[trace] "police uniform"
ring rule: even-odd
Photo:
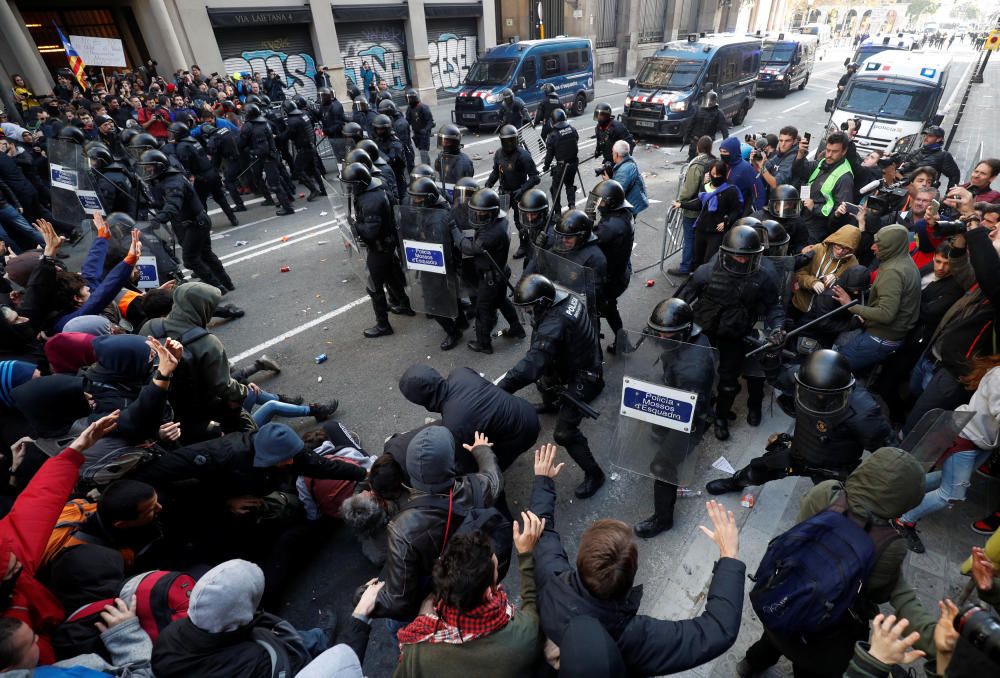
[[[509,124],[519,129],[524,125],[531,120],[524,102],[520,97],[515,96],[509,103],[504,102],[501,107],[500,121],[498,127]]]
[[[543,170],[547,172],[554,158],[556,164],[551,173],[552,181],[550,192],[552,196],[554,205],[554,214],[559,215],[561,211],[561,186],[565,186],[568,206],[571,210],[575,206],[576,188],[575,182],[578,164],[578,151],[579,135],[576,129],[565,120],[556,124],[552,130],[546,138],[546,153]]]
[[[351,145],[349,141],[343,138],[342,133],[343,125],[347,122],[345,113],[342,103],[333,96],[330,101],[321,105],[320,112],[320,120],[325,136],[329,141],[336,157],[339,162],[343,162],[344,157],[349,150]]]
[[[121,212],[134,216],[136,212],[136,194],[137,180],[132,173],[123,163],[116,161],[107,165],[99,171],[91,170],[95,190],[106,214]]]
[[[562,109],[562,104],[558,94],[554,92],[546,93],[546,97],[536,110],[533,120],[533,126],[542,125],[541,134],[542,139],[547,139],[553,128],[551,124],[551,113],[556,110]]]
[[[635,142],[631,134],[623,123],[617,120],[611,118],[606,125],[599,124],[595,126],[596,142],[594,158],[602,157],[605,162],[613,162],[612,148],[615,142],[619,140],[624,140],[629,143],[630,149],[634,149]]]
[[[221,173],[224,185],[236,207],[236,211],[242,211],[246,209],[238,189],[237,183],[241,172],[240,163],[240,153],[236,143],[237,137],[236,133],[225,127],[219,127],[212,135],[207,138],[207,147],[216,168]]]
[[[510,195],[510,206],[514,206],[524,192],[540,183],[540,177],[536,166],[530,154],[526,149],[519,147],[512,153],[507,153],[502,148],[495,151],[492,171],[484,185],[490,188],[499,181],[500,185],[500,193]],[[522,245],[526,245],[530,240],[530,235],[526,233],[522,227],[519,210],[513,208],[516,227],[520,235]]]
[[[450,153],[442,152],[435,158],[433,166],[441,181],[452,186],[460,179],[464,177],[474,177],[475,171],[473,163],[469,156],[460,150],[456,153]]]
[[[597,237],[598,244],[604,253],[607,263],[607,279],[603,295],[599,300],[599,314],[606,319],[611,330],[611,336],[615,337],[623,325],[617,301],[627,288],[632,275],[631,256],[634,239],[633,215],[629,209],[623,207],[616,210],[602,211],[600,220],[595,225],[594,231]]]
[[[409,308],[409,299],[404,289],[404,279],[397,256],[396,238],[392,208],[387,197],[381,179],[373,178],[369,186],[361,193],[352,197],[357,232],[367,246],[368,252],[366,263],[369,275],[367,291],[372,300],[373,309],[379,326],[388,326],[389,305],[384,288],[389,287],[391,295],[405,308]]]
[[[407,121],[402,113],[397,109],[392,111],[393,130],[395,135],[401,143],[406,161],[406,170],[407,174],[412,171],[415,164],[415,156],[410,124]]]
[[[247,120],[240,131],[238,144],[241,149],[245,149],[250,155],[251,162],[257,162],[257,167],[250,171],[258,175],[263,172],[265,183],[269,193],[273,193],[284,212],[292,213],[292,197],[282,178],[278,152],[271,128],[267,121],[259,118],[254,120]],[[265,195],[266,200],[270,199],[270,195]]]
[[[315,194],[326,194],[322,176],[318,173],[316,165],[316,152],[314,142],[313,124],[306,113],[299,110],[297,112],[289,114],[286,120],[286,131],[285,138],[292,143],[295,149],[295,155],[292,166],[293,174],[311,194],[310,198]]]
[[[189,174],[194,176],[194,189],[203,205],[207,206],[207,199],[210,195],[218,204],[233,226],[238,225],[238,221],[224,193],[220,177],[201,143],[192,137],[188,136],[176,143],[176,156]]]
[[[431,135],[434,125],[434,120],[430,108],[422,102],[418,102],[415,106],[410,104],[406,109],[405,118],[412,131],[414,144],[420,152],[421,162],[425,164],[430,164],[430,156],[429,152]]]
[[[406,191],[408,177],[406,169],[406,159],[404,147],[399,138],[393,134],[385,138],[376,135],[374,139],[380,150],[380,157],[385,159],[393,174],[392,180],[396,183],[397,195],[403,196]]]

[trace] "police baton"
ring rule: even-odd
[[[846,304],[823,315],[805,324],[786,333],[782,343],[792,337],[817,324],[847,309],[860,304],[860,300],[855,299]],[[751,351],[744,356],[748,358],[770,348],[778,348],[768,342]]]
[[[252,169],[259,161],[261,156],[256,156],[252,161],[244,170],[240,172],[234,180],[234,182],[239,180],[242,176]]]

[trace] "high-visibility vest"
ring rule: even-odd
[[[853,174],[850,164],[845,158],[839,166],[834,169],[825,180],[820,189],[820,193],[824,196],[825,201],[820,211],[824,217],[828,217],[833,210],[834,204],[833,189],[840,178],[845,174]],[[811,185],[821,171],[823,165],[819,162],[809,178],[808,183]]]

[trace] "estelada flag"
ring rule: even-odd
[[[69,62],[69,67],[83,91],[88,89],[85,79],[85,64],[70,42],[61,31],[57,25],[53,24],[56,29]]]

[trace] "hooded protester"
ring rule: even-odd
[[[871,284],[870,273],[867,268],[860,264],[844,269],[832,286],[828,287],[820,294],[812,296],[808,311],[802,314],[798,322],[801,325],[811,322],[840,307],[840,303],[834,295],[834,287],[838,287],[846,291],[852,299],[859,299],[863,303]],[[841,313],[827,318],[803,331],[803,335],[814,338],[825,348],[832,347],[841,333],[857,329],[862,326],[857,316]]]
[[[96,358],[93,365],[84,371],[82,375],[85,379],[87,391],[95,401],[95,413],[99,414],[125,408],[138,397],[143,387],[149,383],[153,367],[151,353],[145,337],[134,335],[111,335],[96,337],[93,341],[93,350]]]
[[[61,332],[54,336],[45,343],[45,352],[53,374],[66,374],[75,375],[79,370],[92,364],[97,360],[93,346],[94,339],[93,335],[77,332]]]
[[[796,271],[795,278],[797,288],[793,295],[792,302],[796,309],[803,313],[809,311],[814,298],[833,286],[837,280],[848,268],[858,265],[858,261],[854,254],[861,240],[861,231],[855,226],[843,226],[829,236],[812,250],[812,256],[806,265]]]
[[[40,366],[43,372],[49,372],[48,362],[44,349],[44,342],[37,337],[38,332],[32,325],[26,317],[20,315],[16,311],[5,305],[0,316],[0,359],[9,360],[23,360]]]
[[[755,194],[755,187],[756,172],[751,164],[743,159],[741,142],[736,136],[726,138],[720,145],[719,150],[720,159],[728,165],[729,171],[727,181],[739,188],[743,199],[744,214],[752,211],[757,198]]]
[[[84,315],[75,317],[66,323],[63,329],[64,332],[78,332],[92,335],[96,337],[112,334],[112,322],[107,318],[100,315]]]
[[[800,639],[784,638],[765,630],[763,637],[751,647],[737,669],[741,675],[751,675],[753,671],[763,672],[783,655],[789,658],[797,671],[807,671],[809,675],[840,678],[850,662],[856,641],[867,639],[870,620],[878,613],[878,605],[888,602],[895,608],[897,617],[913,618],[924,611],[902,575],[902,566],[907,553],[905,542],[894,536],[876,554],[876,558],[861,592],[848,613],[832,627],[824,630],[820,642],[804,642]],[[891,447],[881,447],[867,458],[843,482],[828,480],[818,484],[802,497],[797,522],[802,522],[829,508],[844,494],[850,515],[870,521],[873,527],[886,527],[893,520],[919,504],[924,494],[924,474],[920,463],[906,451]],[[921,638],[914,647],[934,654],[933,634],[921,631]]]
[[[202,678],[270,678],[273,674],[273,662],[288,663],[283,669],[285,675],[294,676],[327,647],[328,641],[321,629],[299,632],[286,621],[271,614],[257,612],[265,587],[264,573],[257,565],[243,560],[229,560],[214,567],[199,579],[190,595],[187,618],[178,620],[168,626],[160,633],[152,653],[152,667],[157,678],[198,676]]]
[[[709,260],[716,254],[727,232],[741,216],[744,210],[743,198],[739,188],[727,180],[728,166],[723,161],[716,161],[711,164],[709,171],[709,183],[703,186],[703,190],[690,200],[674,202],[674,207],[699,212],[696,219],[692,257],[692,268],[696,268]]]
[[[540,429],[538,416],[533,406],[525,400],[501,389],[468,367],[454,369],[446,379],[433,368],[422,363],[417,363],[408,368],[399,381],[400,392],[410,401],[442,416],[442,423],[452,434],[456,442],[463,443],[473,441],[476,431],[495,441],[492,449],[501,471],[506,470],[520,454],[527,450],[536,442]]]
[[[448,538],[459,525],[447,526],[454,507],[466,510],[492,506],[503,489],[503,477],[498,468],[496,459],[485,437],[477,435],[473,443],[464,445],[477,460],[478,473],[456,477],[455,466],[455,440],[451,433],[443,426],[430,426],[417,433],[407,446],[406,465],[412,489],[409,496],[401,500],[401,510],[388,525],[388,557],[385,570],[386,586],[379,594],[372,616],[403,620],[413,619],[428,591],[424,579],[430,576],[435,561],[440,557]],[[443,507],[433,502],[437,498],[443,499]]]
[[[82,430],[85,425],[85,420],[92,412],[84,390],[84,382],[82,378],[63,374],[58,374],[34,379],[14,389],[12,394],[15,405],[25,417],[35,437],[35,445],[48,454],[54,454],[65,447],[64,443],[71,439],[71,430]]]
[[[858,374],[882,362],[901,347],[907,335],[916,325],[919,319],[921,299],[921,276],[908,252],[909,234],[904,226],[894,225],[882,228],[875,236],[875,243],[872,248],[879,260],[878,273],[870,292],[867,305],[855,305],[848,311],[864,320],[865,331],[836,349],[848,359],[853,373]],[[834,290],[836,298],[844,305],[852,300],[847,292]]]

